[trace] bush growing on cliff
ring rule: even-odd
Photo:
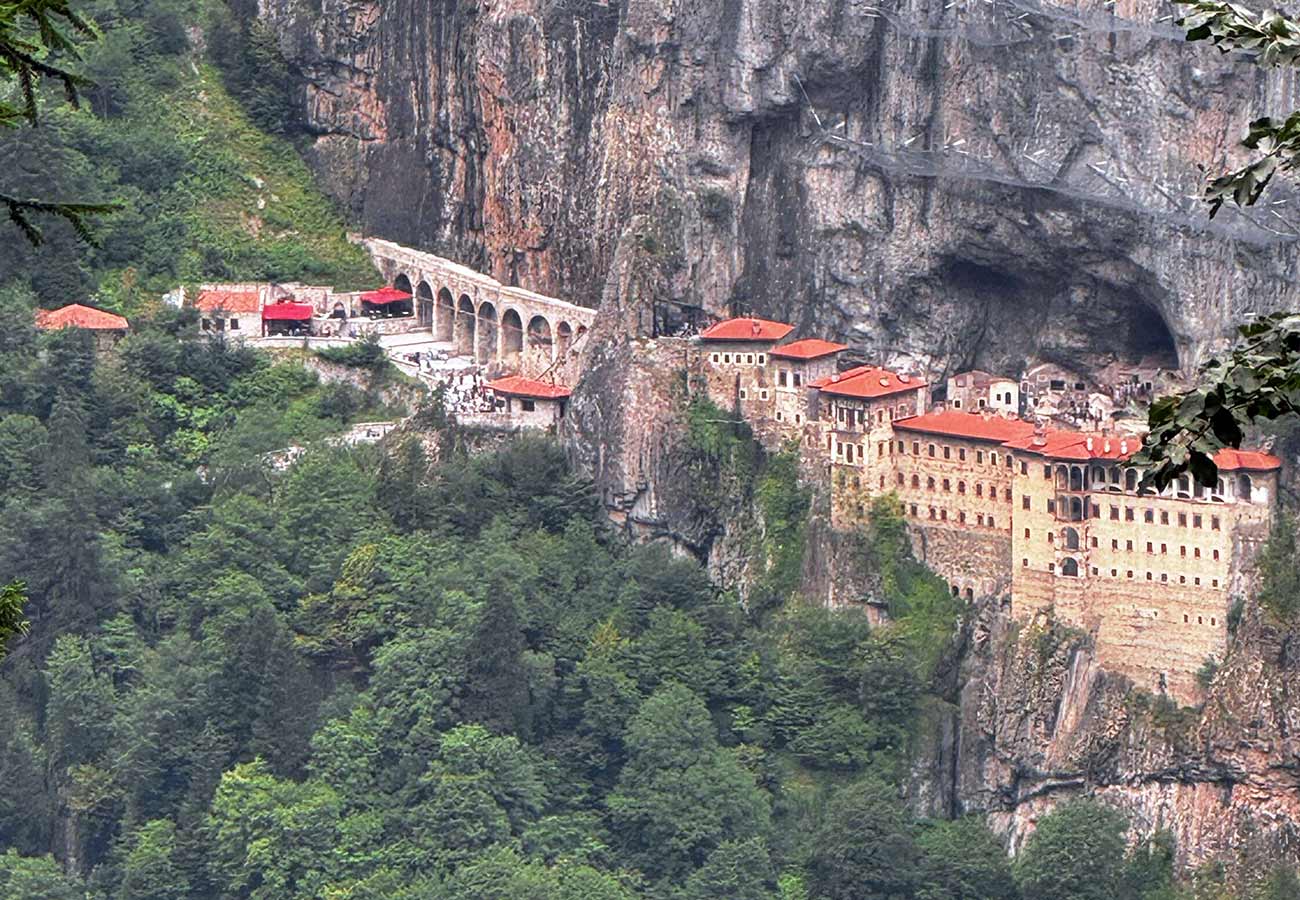
[[[1014,864],[1014,874],[1024,900],[1115,900],[1119,892],[1124,865],[1126,821],[1121,814],[1092,800],[1082,799],[1069,802],[1044,817],[1028,840]]]
[[[1300,570],[1297,566],[1296,532],[1294,520],[1289,512],[1281,511],[1275,518],[1271,534],[1258,560],[1260,583],[1258,598],[1261,606],[1280,622],[1286,623],[1293,620],[1300,609]]]

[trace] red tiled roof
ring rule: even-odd
[[[195,306],[205,312],[211,312],[219,309],[229,313],[248,313],[257,312],[260,307],[259,293],[255,291],[229,291],[209,290],[200,292],[195,302]]]
[[[1278,469],[1281,465],[1281,461],[1278,457],[1260,451],[1242,450],[1229,449],[1219,450],[1214,459],[1218,468],[1225,471],[1244,470],[1266,471]]]
[[[1032,437],[1035,428],[1032,424],[1023,420],[993,415],[986,416],[980,413],[957,410],[946,410],[898,420],[893,423],[895,429],[999,443],[1006,443]]]
[[[808,360],[839,353],[847,349],[847,345],[827,341],[819,339],[803,339],[789,344],[778,346],[769,351],[771,356],[783,358]]]
[[[569,388],[525,378],[521,376],[507,376],[486,383],[486,386],[496,392],[508,395],[551,400],[567,398],[572,393]]]
[[[71,304],[56,310],[36,310],[36,326],[44,330],[53,330],[70,327],[94,330],[125,330],[129,327],[126,319],[118,315],[79,304]]]
[[[757,318],[736,318],[717,323],[700,334],[700,338],[705,340],[734,341],[773,342],[783,339],[794,329],[793,325]]]
[[[369,304],[381,305],[411,299],[413,294],[399,290],[392,286],[386,286],[377,290],[360,294],[360,300]]]
[[[925,382],[881,368],[872,366],[860,366],[841,373],[816,380],[811,385],[825,393],[841,396],[869,399],[915,390],[925,386]]]
[[[312,319],[314,308],[309,304],[286,302],[277,302],[266,305],[262,310],[262,319],[276,321],[282,320],[299,321]]]
[[[1140,436],[1090,433],[1053,430],[1043,435],[1034,435],[1006,443],[1013,449],[1020,449],[1053,459],[1082,461],[1096,459],[1123,460],[1133,455],[1141,446],[1142,440]]]

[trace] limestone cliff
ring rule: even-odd
[[[1201,711],[1173,707],[1132,692],[1127,683],[1098,669],[1086,637],[1058,624],[1043,621],[1022,629],[1012,625],[996,602],[986,604],[964,632],[955,710],[941,725],[918,766],[913,793],[919,805],[933,812],[985,811],[992,826],[1007,835],[1014,849],[1032,830],[1037,818],[1066,798],[1084,793],[1100,796],[1127,813],[1139,836],[1166,830],[1174,834],[1182,861],[1193,865],[1213,858],[1237,867],[1254,859],[1295,858],[1300,848],[1300,741],[1297,737],[1300,660],[1293,633],[1270,625],[1260,610],[1249,604],[1227,657],[1216,674]]]
[[[592,304],[601,294],[619,241],[639,215],[662,221],[673,258],[656,287],[657,299],[781,316],[849,341],[874,356],[912,356],[942,368],[970,364],[1015,369],[1029,352],[1079,366],[1154,352],[1189,365],[1248,311],[1295,303],[1296,229],[1287,206],[1208,221],[1195,199],[1199,162],[1217,167],[1252,115],[1294,106],[1293,85],[1182,42],[1165,0],[1044,4],[1033,0],[580,0],[258,0],[257,13],[280,33],[286,57],[302,75],[306,118],[315,136],[309,154],[326,183],[372,233],[436,250],[512,282]]]

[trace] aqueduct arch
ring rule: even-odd
[[[596,310],[506,284],[445,258],[378,239],[367,239],[363,243],[388,282],[415,295],[418,324],[429,329],[435,340],[453,344],[457,353],[471,356],[481,364],[496,362],[522,368],[531,375],[568,363],[574,352],[583,350]]]

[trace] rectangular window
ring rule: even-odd
[[[1012,493],[1010,488],[1004,488],[1004,500],[1009,503],[1012,499]]]
[[[1096,548],[1098,547],[1098,538],[1094,536],[1091,539],[1091,547]]]
[[[1049,562],[1048,565],[1048,569],[1049,573],[1050,573],[1054,572],[1055,568],[1054,563]]]
[[[1134,548],[1133,540],[1126,540],[1126,551],[1132,552]]]
[[[902,440],[897,440],[897,450],[900,455],[905,453],[905,442]]]
[[[918,513],[918,509],[916,504],[910,504],[910,513],[914,518]]]
[[[946,445],[943,448],[943,459],[951,459],[951,448]]]
[[[1115,521],[1119,521],[1119,515],[1120,511],[1118,506],[1111,505],[1109,509],[1109,514],[1110,520]]]
[[[1194,548],[1193,555],[1195,559],[1201,559],[1201,551],[1199,547]]]
[[[965,448],[959,448],[958,453],[958,457],[960,461],[965,461],[967,452]]]
[[[713,353],[711,356],[711,362],[715,364],[720,363],[720,355],[717,353]]]
[[[959,522],[963,524],[966,522],[966,513],[963,511],[959,511]]]
[[[778,386],[783,387],[788,386],[788,372],[784,369],[778,370]]]
[[[1203,526],[1203,519],[1202,515],[1198,514],[1193,514],[1193,527],[1200,530]]]
[[[1169,513],[1166,511],[1162,511],[1160,515],[1160,521],[1162,525],[1168,525],[1170,521],[1169,517]]]
[[[945,492],[950,492],[950,479],[944,478],[942,481],[942,487]]]
[[[1027,510],[1031,510],[1031,498],[1027,495],[1022,495],[1022,509]]]
[[[1028,470],[1028,466],[1027,462],[1021,461],[1021,476],[1027,476]]]
[[[1111,549],[1118,552],[1119,544],[1118,539],[1112,539],[1111,545]]]
[[[1185,545],[1180,546],[1180,557],[1187,557],[1187,549]]]
[[[739,398],[743,400],[747,398],[747,390],[744,388],[739,388]]]
[[[800,387],[802,383],[802,374],[797,372],[792,374],[793,387]]]
[[[928,457],[934,458],[936,454],[936,445],[932,443],[928,445]]]
[[[1214,549],[1213,552],[1213,557],[1212,557],[1214,561],[1220,561],[1220,552],[1218,549]]]
[[[1146,551],[1149,555],[1154,553],[1154,546],[1152,542],[1147,542],[1146,547]]]
[[[239,330],[239,320],[232,318],[230,321],[230,330]]]
[[[1187,527],[1187,514],[1180,512],[1177,517],[1179,527]]]
[[[1026,558],[1022,558],[1022,567],[1028,567],[1030,561]]]
[[[1211,529],[1216,531],[1220,531],[1221,525],[1220,518],[1217,516],[1211,516]]]
[[[768,389],[760,389],[760,400],[768,400],[770,395]]]
[[[1044,465],[1044,478],[1047,480],[1051,480],[1052,476],[1052,469],[1050,465]]]
[[[1131,507],[1125,507],[1125,521],[1129,522],[1133,522],[1135,519],[1135,510]]]
[[[1167,555],[1167,544],[1163,543],[1161,545],[1161,555]]]
[[[731,363],[731,354],[728,353],[723,355],[723,361],[726,365]]]
[[[919,455],[920,452],[919,447],[919,441],[912,441],[912,451],[913,455]]]
[[[757,358],[758,365],[766,365],[767,358],[765,354],[759,354]],[[796,384],[798,383],[796,379]]]
[[[523,411],[530,412],[535,411],[535,401],[531,399],[521,399],[521,406]]]
[[[1154,514],[1153,510],[1148,508],[1149,509],[1144,509],[1144,523],[1154,523]]]
[[[1024,528],[1024,538],[1028,540],[1031,536],[1031,532],[1029,528]]]
[[[746,354],[746,363],[752,365],[754,364],[755,360],[753,354]]]
[[[1047,513],[1055,513],[1055,503],[1054,499],[1049,498],[1047,501]]]

